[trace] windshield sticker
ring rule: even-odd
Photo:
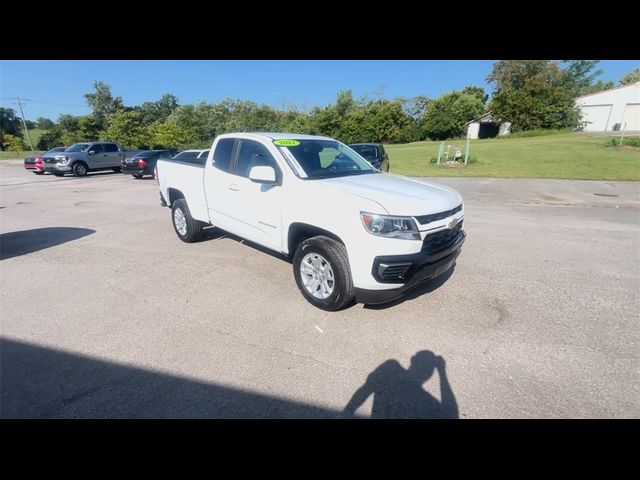
[[[300,145],[300,142],[295,140],[287,139],[278,139],[273,141],[274,144],[278,146],[285,147],[292,146],[296,146]]]
[[[280,150],[289,164],[292,168],[297,173],[299,177],[303,178],[307,178],[307,175],[303,168],[300,165],[294,156],[289,150],[288,148],[284,147],[280,147]]]

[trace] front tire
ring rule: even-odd
[[[203,228],[204,224],[192,218],[189,211],[186,201],[184,199],[180,199],[173,202],[172,209],[172,222],[177,236],[183,241],[187,243],[192,243],[201,240],[204,234]]]
[[[294,278],[299,289],[307,301],[318,308],[329,311],[339,310],[353,303],[355,296],[355,291],[351,275],[346,248],[340,243],[326,236],[317,236],[306,240],[299,245],[295,253],[293,260]]]
[[[73,165],[73,172],[76,177],[82,177],[86,176],[88,172],[88,168],[87,167],[84,163],[80,162],[77,163]]]

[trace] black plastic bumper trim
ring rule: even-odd
[[[395,300],[401,297],[406,293],[423,283],[436,277],[448,271],[453,265],[461,252],[460,245],[455,251],[433,263],[424,264],[414,272],[410,280],[400,288],[384,290],[374,290],[355,288],[356,302],[366,304],[384,304]]]

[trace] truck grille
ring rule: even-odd
[[[435,254],[450,247],[456,243],[463,234],[463,219],[452,229],[449,228],[427,235],[423,243],[422,252],[430,254]]]
[[[415,217],[418,222],[423,225],[439,220],[441,220],[453,215],[458,212],[462,210],[462,203],[460,205],[450,210],[438,213],[428,215],[418,216]]]
[[[56,159],[52,157],[44,157],[44,163],[56,163]]]

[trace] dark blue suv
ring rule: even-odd
[[[376,143],[356,143],[347,145],[370,163],[375,168],[384,172],[389,172],[389,158],[382,144]]]

